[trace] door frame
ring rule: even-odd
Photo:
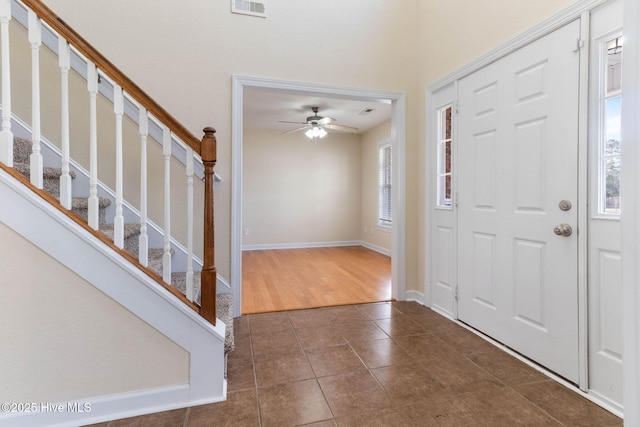
[[[243,118],[244,90],[249,88],[293,93],[303,95],[329,97],[392,104],[391,139],[393,153],[392,164],[392,204],[393,216],[391,246],[392,298],[404,301],[406,290],[406,113],[406,97],[403,92],[376,90],[337,86],[234,75],[232,79],[232,133],[231,137],[232,153],[231,225],[231,286],[234,299],[233,317],[241,316],[242,297],[242,170]]]
[[[625,425],[640,425],[640,391],[640,290],[637,285],[640,281],[640,272],[638,267],[640,260],[640,206],[640,187],[636,183],[640,181],[640,148],[637,143],[624,144],[624,141],[640,141],[640,124],[637,120],[640,108],[640,6],[636,0],[624,0],[623,32],[625,39],[625,57],[622,72],[622,90],[624,94],[622,101],[622,166],[621,179],[625,200],[621,217],[622,237],[622,270],[624,303],[623,308],[623,351],[624,355],[623,368],[623,404],[625,408]]]
[[[426,100],[427,122],[430,126],[426,133],[425,164],[434,168],[436,130],[432,123],[436,113],[432,99],[440,90],[445,90],[453,84],[454,89],[451,101],[455,108],[458,100],[457,81],[534,41],[539,39],[573,21],[580,19],[581,36],[580,41],[576,40],[576,47],[580,46],[582,53],[580,60],[580,70],[588,70],[589,50],[589,18],[591,10],[606,3],[610,0],[587,0],[578,2],[504,44],[496,48],[474,61],[431,84],[426,91]],[[587,161],[588,73],[580,72],[579,110],[578,117],[579,122],[578,143],[578,228],[581,232],[578,237],[578,309],[579,375],[579,388],[586,392],[588,388],[588,356],[587,265],[587,203],[588,199],[587,182]],[[426,215],[425,222],[430,226],[426,228],[425,245],[425,252],[427,256],[427,269],[434,271],[435,249],[431,247],[433,230],[436,225],[434,221],[435,203],[435,168],[429,173],[425,174],[426,195],[425,208]],[[425,275],[425,292],[427,304],[432,305],[433,278],[429,275]],[[454,194],[458,191],[456,178],[457,154],[454,141],[454,173],[453,188]],[[452,215],[455,232],[457,232],[457,211],[454,204]],[[444,314],[457,319],[457,303],[453,301],[454,310]],[[453,269],[457,273],[457,246],[453,254]],[[457,297],[457,281],[453,284],[456,291],[452,292],[452,299]],[[454,118],[454,138],[457,133],[457,122]],[[634,0],[626,0],[628,4]]]

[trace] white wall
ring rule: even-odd
[[[301,132],[285,135],[277,131],[245,129],[243,145],[243,228],[249,229],[250,234],[243,237],[243,245],[282,245],[310,243],[323,243],[357,241],[360,236],[360,135],[332,133],[320,141],[311,141]]]
[[[0,342],[4,343],[0,352],[0,395],[3,401],[20,402],[48,402],[71,401],[89,397],[107,395],[189,382],[189,354],[156,330],[102,293],[5,225],[0,222],[0,286],[3,290],[3,296],[0,300]]]

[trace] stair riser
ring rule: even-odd
[[[61,198],[60,197],[60,178],[58,177],[56,178],[44,178],[43,181],[43,189],[57,199]]]
[[[139,234],[134,234],[124,239],[124,249],[133,255],[137,258],[139,254]]]
[[[14,142],[13,153],[14,163],[30,163],[30,156],[32,152],[32,145],[31,141],[25,140],[21,138],[14,138]]]
[[[73,211],[81,217],[84,221],[88,222],[88,208],[73,208]],[[105,210],[104,208],[100,208],[98,214],[98,222],[99,226],[106,224],[106,217]]]

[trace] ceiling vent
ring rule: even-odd
[[[238,0],[231,0],[231,11],[234,13],[242,14],[261,17],[266,17],[266,5],[264,1]]]

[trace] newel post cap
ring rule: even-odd
[[[216,148],[217,150],[217,141],[215,135],[216,129],[212,127],[206,127],[203,129],[204,135],[202,140],[201,151],[200,155],[203,161],[207,162],[215,162],[217,159]]]

